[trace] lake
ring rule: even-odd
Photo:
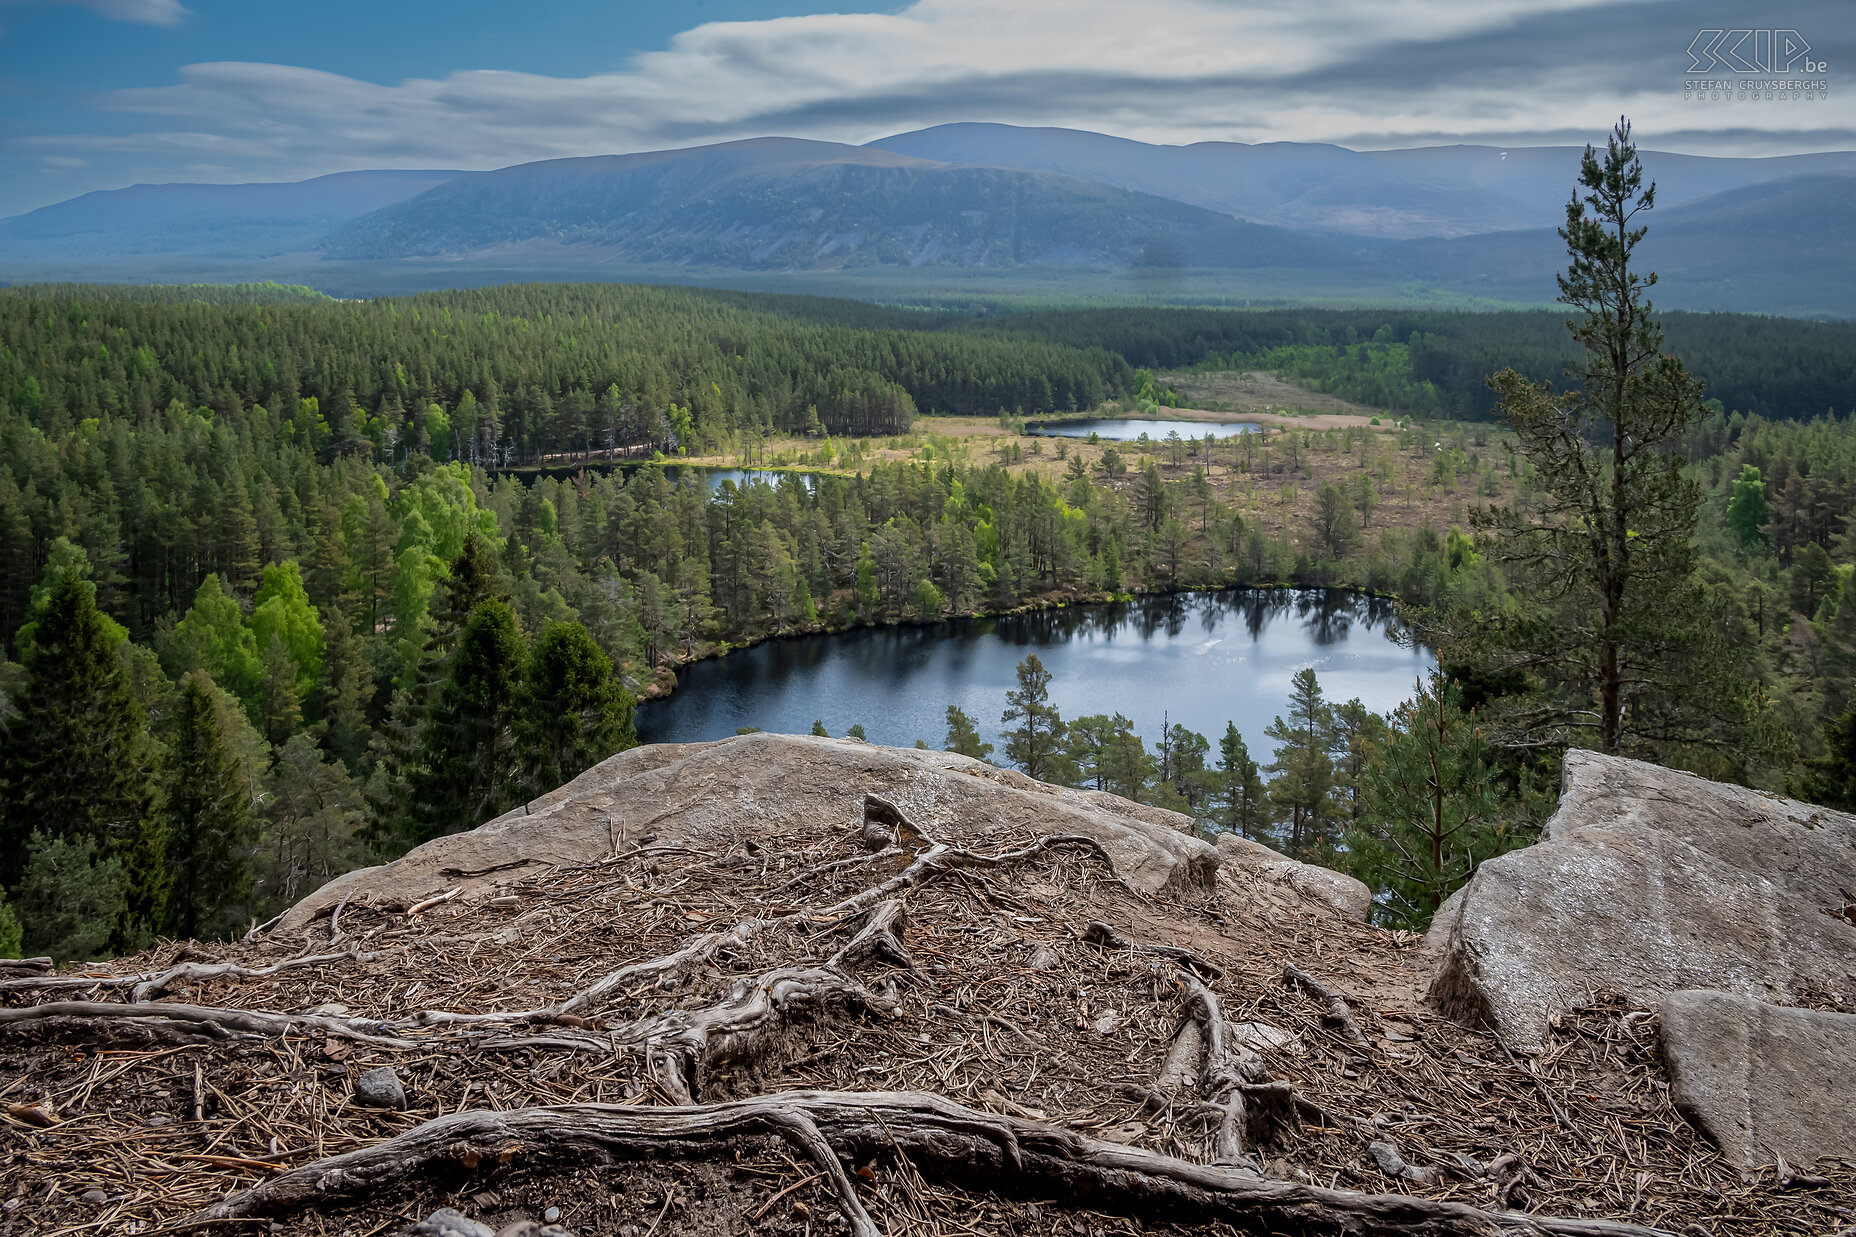
[[[1028,427],[1027,434],[1042,436],[1057,436],[1087,439],[1092,433],[1106,441],[1136,441],[1144,434],[1154,441],[1164,440],[1169,433],[1176,432],[1183,438],[1196,438],[1202,440],[1208,435],[1220,439],[1258,430],[1257,423],[1211,422],[1168,420],[1111,418],[1071,421]]]
[[[834,736],[861,722],[871,743],[911,747],[919,737],[936,749],[944,745],[946,705],[957,704],[975,720],[984,740],[998,744],[1005,693],[1016,687],[1015,666],[1035,651],[1052,675],[1050,698],[1065,718],[1121,712],[1152,746],[1167,724],[1182,724],[1216,743],[1228,720],[1234,721],[1260,763],[1275,749],[1263,731],[1286,706],[1292,675],[1313,666],[1328,697],[1337,703],[1355,697],[1382,714],[1410,696],[1415,678],[1434,663],[1429,653],[1402,648],[1384,634],[1393,619],[1392,602],[1334,590],[1237,589],[908,627],[862,628],[835,635],[776,640],[685,668],[673,696],[640,704],[635,721],[643,742],[694,742],[729,737],[748,725],[772,732],[805,733],[818,718]]]

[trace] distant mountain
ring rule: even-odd
[[[1761,185],[1755,194],[1738,189],[1665,209],[1659,181],[1657,209],[1643,219],[1650,228],[1640,251],[1642,266],[1660,276],[1649,297],[1659,307],[1761,313],[1852,316],[1856,308],[1856,174],[1818,174],[1792,177]],[[1551,228],[1437,240],[1415,240],[1387,249],[1380,258],[1390,274],[1433,281],[1496,299],[1547,299],[1553,294],[1555,273],[1565,265],[1565,244]]]
[[[1081,296],[1188,302],[1550,303],[1565,251],[1555,232],[1575,180],[1579,149],[1457,146],[1370,153],[1309,144],[1159,146],[1074,130],[959,123],[895,136],[862,147],[778,137],[642,154],[544,161],[477,173],[386,171],[345,173],[292,184],[142,186],[92,194],[0,222],[0,280],[286,281],[351,296],[426,287],[544,278],[688,282],[869,297]],[[1662,307],[1856,317],[1856,151],[1757,160],[1643,153],[1659,193],[1642,259],[1662,276],[1654,297]]]
[[[453,171],[408,171],[385,170],[340,173],[292,183],[138,185],[119,190],[96,192],[0,221],[0,259],[45,260],[184,253],[219,256],[262,256],[309,246],[337,224],[426,191],[458,174]]]
[[[979,164],[1051,172],[1180,200],[1248,220],[1295,229],[1391,238],[1446,237],[1558,225],[1574,181],[1583,147],[1502,148],[1466,145],[1364,152],[1328,145],[1294,143],[1155,145],[1083,131],[961,122],[877,140],[870,147],[948,163]],[[1856,151],[1757,159],[1704,157],[1646,151],[1642,155],[1647,174],[1658,183],[1659,204],[1668,208],[1736,188],[1809,174],[1856,173]]]
[[[761,139],[682,151],[547,161],[461,177],[336,228],[322,248],[334,260],[433,258],[717,266],[751,270],[802,270],[868,266],[1002,268],[1032,265],[1241,268],[1349,265],[1356,257],[1326,240],[1246,222],[1189,204],[1072,177],[994,167],[956,166],[875,149],[790,139]]]

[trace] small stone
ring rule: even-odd
[[[442,1208],[435,1211],[425,1219],[417,1222],[404,1231],[404,1237],[496,1237],[495,1232],[486,1226],[465,1216],[451,1208]]]
[[[806,1203],[797,1199],[793,1205],[793,1211],[796,1217],[803,1219],[809,1218],[811,1213],[810,1209]]]
[[[80,1195],[80,1200],[88,1204],[99,1205],[107,1201],[108,1196],[102,1189],[92,1188]]]
[[[357,1102],[372,1107],[404,1110],[407,1106],[407,1098],[402,1084],[394,1070],[387,1066],[380,1066],[362,1074],[355,1082],[354,1093]]]
[[[545,1223],[552,1224],[560,1218],[561,1213],[560,1208],[554,1206],[550,1206],[543,1212],[543,1219]]]
[[[1061,960],[1059,955],[1047,945],[1038,945],[1032,950],[1027,963],[1030,969],[1039,970],[1049,970],[1054,969],[1060,965]]]
[[[145,1125],[152,1127],[158,1127],[167,1125],[171,1123],[173,1119],[170,1115],[162,1113],[155,1113],[145,1118]]]

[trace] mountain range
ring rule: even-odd
[[[1242,298],[1531,303],[1551,302],[1564,249],[1555,232],[1577,173],[1580,149],[1459,146],[1364,152],[1328,145],[1207,143],[1168,147],[1073,130],[957,123],[855,146],[778,137],[632,155],[553,160],[485,171],[354,171],[287,184],[147,185],[97,192],[0,221],[0,280],[286,278],[352,295],[398,287],[519,278],[593,278],[805,286],[852,281],[871,296],[895,297],[969,278],[1001,294],[1029,286],[1212,301]],[[1666,307],[1856,317],[1856,151],[1748,160],[1643,152],[1659,196],[1644,257],[1662,276],[1655,300]]]

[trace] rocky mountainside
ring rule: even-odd
[[[707,744],[634,748],[482,829],[437,840],[392,864],[347,876],[234,945],[168,944],[146,955],[54,974],[21,962],[0,982],[6,1145],[0,1164],[0,1233],[136,1232],[191,1222],[226,1231],[470,1235],[821,1233],[1107,1234],[1158,1231],[1389,1234],[1791,1233],[1836,1231],[1856,1213],[1856,1169],[1848,1136],[1817,1163],[1744,1155],[1683,1100],[1692,1063],[1776,1060],[1774,1029],[1840,1020],[1838,991],[1801,990],[1783,1007],[1725,989],[1675,998],[1570,972],[1541,1020],[1460,1024],[1426,1003],[1433,982],[1498,947],[1465,934],[1529,851],[1486,865],[1430,942],[1365,925],[1363,888],[1234,838],[1209,846],[1172,813],[1056,787],[951,754],[758,734]],[[1626,762],[1575,759],[1547,852],[1655,813],[1745,793],[1673,778]],[[1758,799],[1756,847],[1808,828],[1795,806]],[[1845,862],[1834,849],[1798,853],[1797,907],[1834,887],[1803,869]],[[1473,982],[1494,1011],[1502,977],[1488,967],[1441,987],[1459,1017]],[[1711,1053],[1669,1054],[1678,1030],[1700,1022]],[[1748,827],[1728,808],[1695,829]]]

